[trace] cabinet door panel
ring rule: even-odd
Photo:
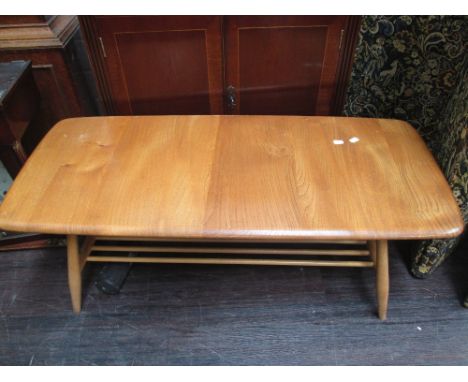
[[[141,17],[128,17],[105,16],[96,18],[97,29],[105,51],[104,61],[115,109],[118,114],[221,114],[223,110],[222,103],[222,68],[221,55],[222,49],[221,26],[221,18],[214,16],[206,16],[186,17],[182,16],[166,17],[153,16]]]
[[[235,87],[236,105],[227,105],[227,112],[244,114],[331,115],[337,82],[337,70],[340,59],[340,43],[347,20],[347,16],[229,16],[225,18],[226,85]]]

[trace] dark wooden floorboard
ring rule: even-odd
[[[468,292],[468,252],[462,248],[427,280],[411,278],[400,250],[394,244],[391,248],[391,289],[388,321],[378,321],[375,311],[374,276],[372,269],[312,268],[225,266],[135,265],[119,296],[107,296],[98,291],[93,283],[100,264],[87,265],[83,309],[80,315],[72,314],[67,285],[65,251],[60,249],[0,253],[0,364],[25,365],[344,365],[468,365],[468,310],[461,307],[462,291]]]

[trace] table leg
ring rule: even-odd
[[[72,303],[74,313],[79,313],[81,309],[81,291],[82,287],[81,272],[80,255],[79,251],[78,238],[76,235],[67,235],[67,247],[68,269],[68,280]]]
[[[387,316],[387,312],[389,291],[389,281],[388,258],[388,244],[387,240],[378,240],[377,243],[376,264],[377,263],[376,269],[377,287],[378,311],[378,315],[381,320],[385,320]]]

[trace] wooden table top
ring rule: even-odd
[[[452,237],[461,233],[463,225],[459,210],[444,176],[419,135],[408,123],[394,120],[328,117],[246,116],[140,116],[136,117],[99,117],[67,119],[57,124],[42,141],[21,171],[0,207],[0,227],[4,230],[47,233],[175,239],[309,240],[322,239],[390,239]]]

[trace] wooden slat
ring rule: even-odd
[[[209,253],[232,254],[248,254],[271,255],[327,255],[336,256],[340,255],[345,256],[364,256],[369,255],[369,250],[352,250],[330,249],[292,249],[260,248],[232,248],[218,247],[214,248],[210,247],[180,247],[136,246],[117,246],[95,245],[90,250],[95,251],[135,252],[174,253]]]
[[[208,264],[231,265],[264,265],[287,266],[315,266],[338,267],[373,267],[373,262],[369,261],[335,261],[313,260],[308,260],[252,259],[224,258],[189,258],[167,257],[133,257],[111,256],[89,256],[87,261],[92,262],[122,262],[145,263],[158,263],[181,264]]]

